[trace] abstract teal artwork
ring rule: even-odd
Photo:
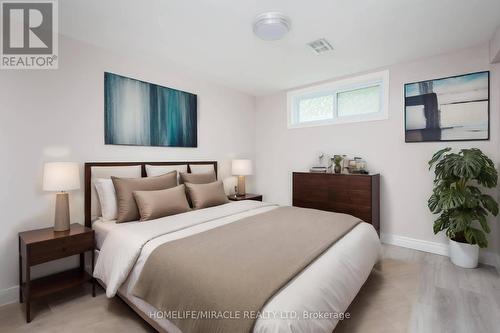
[[[126,77],[111,73],[105,72],[104,76],[105,98],[105,144],[120,145],[155,146],[178,147],[197,147],[197,95]]]

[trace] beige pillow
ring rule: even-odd
[[[136,178],[125,178],[111,177],[115,188],[116,193],[118,210],[117,215],[117,223],[139,220],[139,211],[133,196],[133,191],[148,191],[168,189],[177,186],[177,171],[173,171],[163,175],[154,177]]]
[[[195,174],[191,173],[185,173],[181,172],[180,174],[181,182],[183,183],[200,184],[204,184],[211,183],[216,181],[216,178],[215,173],[199,173]]]
[[[219,205],[227,203],[228,199],[225,193],[222,181],[217,181],[212,183],[204,184],[200,184],[186,183],[187,192],[192,203],[194,209],[198,209],[210,207]]]
[[[190,209],[185,193],[185,185],[181,185],[176,187],[164,190],[150,191],[134,191],[133,195],[136,201],[140,216],[140,221],[145,221],[182,213],[189,211]]]

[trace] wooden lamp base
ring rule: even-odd
[[[54,231],[60,232],[62,231],[66,231],[70,229],[70,223],[69,200],[69,196],[67,192],[61,192],[57,194],[56,199],[55,216],[54,227]]]

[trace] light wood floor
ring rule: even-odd
[[[486,266],[471,270],[457,268],[449,262],[449,258],[392,246],[384,246],[382,260],[376,266],[366,283],[348,310],[352,319],[345,320],[337,326],[334,333],[347,332],[375,333],[380,332],[416,332],[429,333],[448,332],[481,333],[500,332],[500,277],[494,268]],[[117,298],[107,299],[101,289],[95,298],[90,297],[87,289],[84,288],[58,296],[49,302],[34,303],[32,311],[34,318],[30,324],[25,324],[24,313],[19,304],[12,304],[0,307],[0,332],[68,332],[72,333],[85,332],[152,332],[151,328],[146,324],[125,304]]]

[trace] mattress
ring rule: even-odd
[[[275,318],[260,318],[255,321],[254,332],[332,332],[338,322],[338,318],[331,317],[320,319],[314,318],[323,314],[342,314],[348,307],[369,275],[373,266],[378,259],[380,244],[375,230],[370,224],[361,223],[333,245],[307,268],[298,275],[279,292],[272,297],[262,310],[267,313],[296,314],[301,317],[305,315],[312,316],[307,321],[294,316]],[[222,214],[220,218],[208,219],[203,223],[196,224],[154,238],[144,244],[119,288],[118,293],[142,312],[164,330],[170,332],[180,332],[177,327],[166,318],[156,316],[158,310],[146,302],[132,295],[132,290],[149,255],[160,244],[208,230],[225,224],[234,222],[243,217],[271,210],[277,207],[263,204],[239,202],[239,207],[248,206],[248,210],[242,210],[235,214]],[[106,272],[102,276],[114,276],[108,269],[108,265],[115,265],[118,258],[114,252],[124,255],[127,249],[116,250],[117,242],[104,247],[109,258],[106,265],[102,267]],[[121,230],[119,234],[124,234],[120,224],[99,221],[95,232],[100,234],[100,238],[104,239],[111,233]],[[209,213],[231,209],[235,203],[215,208]],[[108,278],[109,283],[113,284],[113,278]],[[150,228],[156,228],[152,221]],[[177,223],[173,221],[168,224]],[[103,255],[102,250],[99,257]]]

